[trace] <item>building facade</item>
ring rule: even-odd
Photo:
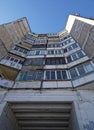
[[[94,109],[94,51],[94,20],[75,15],[69,15],[68,21],[64,30],[58,33],[44,34],[37,34],[32,32],[25,17],[21,19],[7,24],[1,25],[0,30],[3,33],[0,37],[1,48],[0,49],[0,86],[0,129],[3,130],[94,130],[94,115],[93,117]]]

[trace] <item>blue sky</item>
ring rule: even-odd
[[[69,13],[70,14],[77,14],[77,13],[81,15],[81,16],[88,17],[94,17],[94,0],[0,0],[0,24],[1,24],[13,21],[23,17],[27,17],[28,21],[32,31],[36,33],[56,33],[64,29],[68,18]]]

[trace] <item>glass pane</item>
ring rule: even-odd
[[[46,80],[50,80],[50,71],[46,71]]]
[[[57,80],[62,80],[61,71],[57,71]]]
[[[51,48],[51,44],[47,44],[49,45],[46,47]]]
[[[46,53],[46,51],[45,50],[41,50],[41,55],[47,54]]]
[[[78,47],[78,45],[76,43],[71,46],[74,48],[74,49]]]
[[[82,65],[78,67],[77,68],[80,75],[85,74],[85,71],[83,66]]]
[[[19,63],[19,64],[23,64],[25,62],[20,60]]]
[[[18,59],[15,59],[14,62],[18,62]]]
[[[72,60],[70,56],[68,57],[67,58],[68,63],[70,63]]]
[[[46,45],[44,44],[39,45],[35,44],[37,45],[32,45],[32,48],[46,48]]]
[[[19,49],[19,52],[23,52],[23,49]]]
[[[23,75],[23,72],[20,72],[17,77],[16,80],[23,80],[23,77],[22,79]]]
[[[74,38],[73,40],[71,37],[70,42],[74,42]]]
[[[24,65],[29,65],[31,62],[30,58],[29,60],[28,58],[24,63]]]
[[[50,54],[51,54],[51,50],[48,50],[47,53]]]
[[[30,56],[34,55],[35,51],[30,51],[29,56]]]
[[[55,63],[56,65],[60,64],[59,58],[58,60],[57,58]]]
[[[64,53],[68,52],[67,51],[67,47],[65,50],[64,48]]]
[[[68,49],[70,52],[72,50],[72,46],[69,46]]]
[[[71,69],[70,72],[72,80],[73,78],[74,80],[77,76],[78,78],[78,75],[75,69]]]
[[[50,59],[46,59],[46,65],[50,65],[51,63]]]
[[[9,60],[10,58],[10,56],[7,56],[6,59]]]
[[[55,71],[51,71],[51,80],[55,80]]]
[[[18,50],[20,48],[16,46],[15,48],[14,46],[14,50]]]
[[[23,73],[22,78],[22,80],[26,80],[27,78],[27,72],[21,72]]]
[[[39,55],[40,51],[36,51],[36,55]]]
[[[48,50],[48,54],[54,54],[54,50]]]
[[[36,73],[36,80],[42,80],[43,78],[43,72],[40,72],[40,71]]]
[[[27,54],[28,51],[26,50],[22,51],[25,53],[23,54]]]
[[[84,65],[87,73],[88,72],[94,71],[94,67],[91,65],[93,64],[87,63],[85,64]]]
[[[83,55],[82,51],[78,52],[77,53],[78,57],[80,58],[84,56],[84,53]]]
[[[56,63],[56,59],[50,59],[51,65],[55,65]]]
[[[72,55],[73,60],[76,60],[77,59],[77,55],[75,54]]]
[[[28,72],[27,76],[27,80],[34,80],[35,76],[34,72]]]
[[[61,44],[55,44],[55,47],[61,47]]]
[[[51,54],[54,54],[54,50],[51,50]]]
[[[13,61],[14,59],[15,58],[11,58],[10,61]]]
[[[55,50],[55,54],[62,54],[61,50]]]
[[[66,71],[62,71],[62,75],[63,79],[67,79],[67,76]]]
[[[66,64],[65,58],[63,56],[62,60],[62,64]]]

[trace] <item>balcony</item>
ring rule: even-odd
[[[22,52],[20,52],[16,50],[14,50],[12,49],[10,52],[17,55],[24,57],[25,57],[27,56],[28,55]]]
[[[2,59],[0,62],[0,64],[5,65],[10,67],[15,68],[19,70],[22,68],[22,64],[21,64],[17,62],[11,61],[6,59]]]

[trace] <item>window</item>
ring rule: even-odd
[[[30,65],[31,63],[31,59],[26,59],[24,63],[24,65]]]
[[[48,44],[48,46],[46,47],[50,48],[54,48],[55,46],[55,44]]]
[[[35,54],[38,55],[40,54],[40,51],[38,49]]]
[[[68,63],[70,63],[72,61],[71,56],[68,56],[67,59]]]
[[[26,53],[29,51],[25,50],[23,52],[24,54],[28,54]]]
[[[61,39],[61,41],[65,40],[71,36],[69,35],[65,36],[64,35]]]
[[[72,55],[73,60],[79,59],[78,58],[76,54],[75,54]]]
[[[72,45],[73,49],[77,48],[78,47],[77,43],[76,43]]]
[[[57,80],[63,80],[68,79],[67,75],[65,70],[59,70],[61,71],[56,71],[57,73]]]
[[[41,55],[45,55],[46,54],[46,50],[41,50],[40,53]]]
[[[25,62],[20,60],[19,63],[19,64],[23,64]]]
[[[11,56],[10,61],[14,61],[14,58],[12,57]]]
[[[43,72],[41,71],[33,71],[29,72],[20,72],[17,78],[17,80],[42,80],[43,78]]]
[[[62,74],[63,79],[67,79],[68,78],[65,70],[64,71],[63,69]]]
[[[27,72],[20,72],[18,76],[17,75],[17,80],[26,80],[27,74]]]
[[[35,51],[30,51],[29,54],[29,56],[31,56],[35,55]]]
[[[18,59],[15,59],[14,62],[18,62]]]
[[[70,70],[70,72],[72,79],[74,79],[78,77],[79,76],[81,76],[93,71],[94,71],[94,69],[93,65],[89,62],[90,63],[86,63],[82,65],[78,65],[80,66],[74,68]]]
[[[63,41],[63,45],[66,45],[71,43],[75,41],[71,38],[72,39],[69,39],[64,42]]]
[[[51,80],[55,80],[55,71],[51,71]]]
[[[58,43],[59,44],[55,44],[55,47],[62,47],[62,45]]]
[[[7,56],[6,59],[9,60],[10,58],[10,56]]]
[[[74,79],[78,77],[78,74],[75,68],[74,68],[70,70],[71,78]]]
[[[44,71],[36,70],[38,71],[34,71],[26,72],[28,71],[24,72],[20,72],[18,76],[17,75],[17,80],[35,80],[33,81],[38,80],[43,80],[44,78]],[[66,70],[45,70],[45,80],[64,80],[68,79],[66,72]]]
[[[90,72],[94,71],[94,68],[92,64],[90,63],[85,63],[84,66],[87,73]]]
[[[62,76],[61,71],[57,71],[57,80],[62,80]]]
[[[23,52],[23,49],[19,48],[19,52]]]
[[[83,66],[84,65],[81,65],[77,67],[79,74],[81,75],[85,74],[85,70]]]
[[[48,53],[49,55],[54,54],[54,50],[48,50]]]
[[[80,52],[77,52],[78,57],[81,58],[85,55],[82,51],[78,51]]]
[[[27,76],[26,80],[34,80],[36,77],[35,73],[33,71],[31,72],[27,72]]]
[[[45,74],[41,71],[37,71],[36,73],[36,77],[35,80],[42,80],[44,75]]]
[[[32,45],[32,48],[46,48],[46,44],[39,44],[41,45],[35,44],[37,45]]]
[[[79,58],[81,58],[86,54],[82,51],[78,51],[80,52],[75,53],[70,56],[67,57],[68,64],[69,62],[70,64],[70,62],[75,60]]]
[[[70,51],[73,49],[72,46],[70,46],[67,48],[69,52]]]
[[[68,79],[66,72],[66,70],[47,70],[46,73],[46,78],[44,79],[49,80],[63,80]]]
[[[46,61],[46,65],[53,65],[66,64],[65,58],[63,57],[61,58],[47,58]]]
[[[65,48],[64,51],[65,54],[67,52],[67,48]]]
[[[15,50],[19,50],[19,47],[15,46],[14,49]]]
[[[75,42],[73,38],[72,39],[71,37],[70,42]]]
[[[78,47],[78,45],[76,43],[64,49],[64,53],[65,53],[74,49]]]
[[[50,80],[50,71],[46,71],[46,80]]]
[[[62,50],[55,50],[55,54],[62,54]]]

